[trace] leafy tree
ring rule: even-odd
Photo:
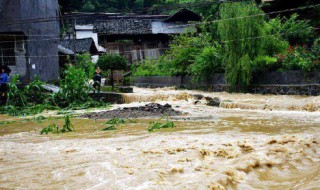
[[[289,17],[289,18],[285,17],[281,19],[282,18],[278,17],[271,19],[268,23],[270,27],[271,33],[277,33],[281,35],[283,39],[287,40],[290,44],[290,45],[305,44],[312,40],[314,34],[314,30],[312,26],[311,25],[309,20],[299,20],[298,18],[298,14],[294,14]]]
[[[262,9],[261,11],[254,2],[241,2],[237,3],[228,3],[221,5],[220,10],[221,21],[218,24],[218,34],[224,44],[224,61],[226,65],[226,79],[232,86],[237,91],[245,89],[250,83],[252,73],[253,61],[262,51],[264,43],[264,38],[256,38],[265,35],[265,31],[263,29],[265,22]],[[261,16],[251,16],[253,15],[263,15]],[[242,18],[237,18],[235,17],[244,17]]]
[[[111,72],[111,80],[112,90],[114,90],[114,84],[113,71],[116,70],[125,70],[127,67],[127,60],[122,56],[115,54],[103,54],[99,59],[97,63],[97,66],[101,68],[103,70],[110,70]]]
[[[221,56],[222,49],[221,45],[217,43],[213,44],[215,45],[204,47],[202,50],[199,54],[195,56],[195,61],[189,67],[189,71],[192,75],[195,81],[199,81],[204,79],[208,79],[213,73],[223,72],[224,70],[223,66],[222,65],[222,54]]]

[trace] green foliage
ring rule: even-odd
[[[127,68],[127,61],[125,57],[115,54],[103,54],[99,59],[97,63],[97,66],[101,68],[103,70],[110,70],[111,72],[111,84],[113,90],[114,88],[114,83],[113,74],[113,70],[126,70]]]
[[[113,118],[109,120],[105,123],[107,124],[116,125],[120,124],[124,124],[127,122],[123,119],[119,118]]]
[[[81,55],[77,55],[76,59],[76,63],[75,66],[80,69],[83,69],[86,74],[87,78],[90,79],[93,77],[93,74],[95,70],[95,65],[92,61],[90,54],[83,54]]]
[[[298,20],[298,14],[294,14],[289,18],[285,18],[285,22],[282,24],[281,29],[281,33],[283,33],[284,38],[288,40],[291,45],[300,44],[304,44],[309,42],[312,38],[314,33],[314,29],[313,28],[310,24],[310,21],[306,20]]]
[[[191,32],[192,33],[185,33],[178,36],[174,38],[174,39],[170,45],[170,51],[169,49],[167,53],[166,51],[166,56],[171,59],[172,65],[175,69],[176,71],[176,75],[186,75],[187,73],[188,68],[193,62],[194,64],[195,57],[202,51],[203,47],[208,45],[209,44],[210,44],[208,36],[206,34],[202,34],[197,36],[195,36],[195,34]]]
[[[309,20],[299,20],[299,15],[297,14],[292,14],[290,18],[285,17],[283,18],[278,17],[270,20],[268,23],[270,30],[271,34],[277,34],[281,36],[281,38],[289,42],[291,45],[304,44],[308,43],[312,39],[314,34],[314,30],[312,26],[311,25]],[[278,52],[281,53],[283,52]]]
[[[218,5],[216,4],[200,3],[196,0],[59,0],[59,3],[62,9],[62,12],[75,12],[79,11],[86,12],[137,12],[141,14],[171,14],[177,11],[182,8],[188,8],[206,17],[213,13]],[[195,2],[198,6],[194,6]],[[169,9],[166,7],[170,7]]]
[[[255,58],[253,62],[254,68],[253,68],[255,73],[257,73],[265,71],[275,71],[281,68],[281,63],[280,65],[276,57],[266,56],[264,56],[260,55]]]
[[[239,61],[235,64],[233,65],[233,69],[230,69],[229,72],[226,73],[226,77],[228,81],[228,82],[232,84],[234,89],[238,91],[240,90],[241,91],[246,90],[246,86],[247,88],[250,84],[250,83],[252,76],[252,67],[253,65],[248,54],[242,56]]]
[[[0,121],[0,125],[6,125],[16,123],[18,121]]]
[[[263,13],[253,2],[241,2],[237,3],[228,3],[221,5],[219,11],[222,21],[218,23],[218,33],[221,40],[225,43],[224,50],[226,69],[226,79],[232,86],[236,90],[242,90],[249,86],[252,75],[253,59],[263,51],[264,39],[255,37],[265,35],[263,28],[265,24]],[[237,17],[247,17],[244,19],[232,19]],[[262,15],[258,16],[251,17],[251,15]]]
[[[18,75],[14,75],[11,80],[8,84],[7,102],[7,106],[26,106],[27,104],[27,98],[23,91],[21,91],[17,86],[18,81],[19,83],[19,77]]]
[[[67,115],[65,117],[65,122],[60,132],[64,133],[66,132],[70,132],[74,131],[74,127],[72,123],[71,122],[70,117],[71,116]]]
[[[202,52],[198,55],[195,56],[195,61],[189,67],[189,71],[192,75],[194,80],[198,81],[209,78],[211,74],[215,73],[224,72],[224,69],[222,65],[222,55],[221,57],[222,50],[221,45],[217,43],[216,43],[212,46],[208,46],[203,48]]]
[[[55,123],[49,125],[49,126],[43,128],[40,133],[41,135],[43,134],[54,133],[58,134],[59,133],[63,133],[75,131],[73,124],[71,122],[70,117],[71,116],[67,115],[64,117],[65,121],[63,126],[60,130],[60,127],[58,125],[54,124]]]
[[[113,125],[110,125],[101,130],[104,131],[116,130],[116,127]]]
[[[299,47],[293,48],[294,49],[288,51],[285,55],[281,56],[282,60],[281,59],[282,64],[282,68],[289,70],[303,70],[307,72],[311,71],[315,69],[319,69],[320,68],[319,59],[320,58],[318,52],[318,46],[315,45],[309,50],[303,47]]]
[[[167,59],[163,56],[156,60],[146,60],[142,61],[139,65],[135,65],[132,67],[133,75],[134,76],[173,76],[177,74],[177,72],[172,64],[170,60],[164,60]]]
[[[125,120],[121,118],[115,118],[117,117],[113,118],[109,120],[106,122],[107,126],[108,127],[103,128],[102,131],[116,130],[116,126],[119,125],[121,125],[127,123],[136,123],[136,121],[129,119]]]
[[[24,88],[23,92],[25,95],[27,99],[27,102],[42,103],[44,102],[47,97],[43,92],[44,92],[44,90],[42,86],[42,85],[46,84],[44,82],[40,81],[38,77],[34,77],[36,78],[28,85]]]
[[[103,54],[99,59],[97,63],[98,68],[99,67],[103,70],[125,70],[127,67],[127,60],[122,56],[115,54]]]
[[[65,72],[65,78],[61,80],[60,81],[60,89],[58,93],[53,95],[52,96],[52,100],[54,104],[60,107],[67,107],[71,105],[80,105],[90,100],[89,93],[91,89],[91,88],[88,83],[88,79],[84,70],[80,68],[73,67],[69,67]]]
[[[59,133],[59,127],[55,124],[50,124],[50,125],[43,128],[40,132],[41,136],[43,134],[47,134],[52,132],[53,133]]]
[[[158,130],[164,128],[174,128],[175,126],[175,124],[171,121],[166,121],[165,123],[155,122],[151,122],[150,125],[152,126],[148,127],[147,131],[148,130],[150,132],[155,131],[153,130]]]

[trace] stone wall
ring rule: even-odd
[[[148,76],[144,77],[134,77],[134,84],[135,86],[144,87],[152,87],[150,88],[159,87],[165,87],[172,86],[181,87],[182,81],[182,77],[179,76],[175,77],[156,76]]]
[[[316,71],[307,73],[302,71],[287,71],[285,72],[270,72],[262,73],[257,76],[253,77],[252,85],[249,90],[251,93],[268,94],[297,95],[314,95],[312,96],[320,95],[320,71]],[[134,77],[134,86],[143,87],[168,87],[173,86],[178,88],[197,89],[216,92],[229,91],[231,86],[227,84],[223,73],[216,73],[209,79],[198,82],[194,82],[191,77],[158,77],[160,76],[152,77]]]
[[[105,92],[103,93],[90,93],[89,96],[94,99],[98,101],[103,100],[105,102],[121,104],[124,103],[124,99],[122,94],[118,93]]]

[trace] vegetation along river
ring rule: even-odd
[[[135,93],[124,97],[127,103],[123,105],[114,105],[111,109],[140,106],[152,102],[156,102],[162,104],[169,103],[173,109],[183,114],[170,116],[169,120],[174,122],[176,128],[160,129],[149,133],[147,129],[152,121],[166,122],[166,118],[152,117],[135,118],[126,123],[115,126],[117,130],[105,131],[100,130],[106,127],[107,118],[92,119],[72,117],[71,121],[75,128],[75,132],[60,134],[40,135],[41,128],[53,123],[63,126],[64,118],[56,118],[54,112],[48,112],[43,114],[50,119],[36,120],[0,115],[0,188],[19,189],[282,189],[318,189],[320,185],[320,120],[319,97],[261,95],[216,93],[207,93],[195,91],[179,91],[168,88],[164,89],[146,89],[134,88]],[[207,106],[205,97],[220,98],[220,107]],[[97,112],[102,110],[89,110]]]

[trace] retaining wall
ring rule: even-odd
[[[297,71],[287,71],[283,72],[269,72],[261,73],[257,76],[253,76],[252,85],[248,91],[252,93],[267,94],[299,95],[314,95],[312,96],[320,95],[320,71],[309,72]],[[217,92],[226,91],[230,91],[230,85],[227,84],[223,73],[217,73],[212,75],[209,79],[198,82],[193,82],[191,77],[180,77],[182,76],[168,77],[157,76],[151,77],[152,76],[144,77],[134,77],[133,81],[134,86],[143,87],[168,87],[173,86],[179,88],[198,89]]]

